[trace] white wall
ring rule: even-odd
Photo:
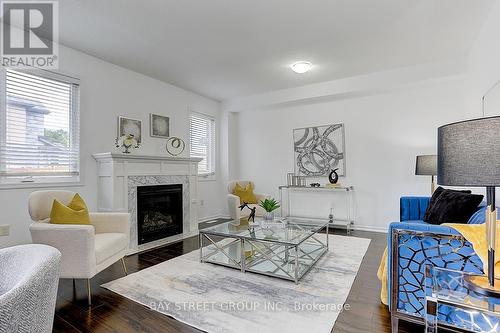
[[[238,146],[238,162],[235,174],[237,178],[255,180],[257,191],[278,196],[278,186],[286,183],[286,173],[294,171],[292,139],[292,130],[296,128],[337,123],[345,123],[347,170],[347,177],[339,179],[343,184],[356,186],[357,227],[385,231],[389,223],[399,218],[399,196],[406,194],[427,195],[430,191],[430,178],[414,176],[415,155],[436,153],[436,133],[439,125],[476,116],[465,105],[464,79],[459,77],[450,80],[427,82],[387,92],[334,100],[305,101],[294,105],[245,110],[236,114],[237,137],[234,141]],[[319,216],[326,217],[329,211],[329,204],[302,197],[299,204]],[[333,205],[338,209],[343,206],[340,202]],[[328,180],[324,178],[319,181],[324,183]]]
[[[478,117],[483,115],[482,97],[485,96],[484,111],[484,116],[496,116],[500,115],[500,42],[500,2],[496,1],[490,11],[488,17],[485,21],[469,53],[467,64],[467,77],[466,92],[468,108]],[[475,188],[474,191],[485,195],[484,189]],[[496,193],[498,199],[500,196],[500,188],[497,188]],[[497,205],[499,204],[499,200],[497,200]]]
[[[496,2],[491,10],[488,18],[484,23],[482,28],[471,50],[468,61],[468,76],[467,91],[470,109],[481,110],[481,98],[496,82],[500,81],[500,2]],[[497,93],[500,89],[499,87],[488,96],[489,105],[486,105],[485,112],[485,116],[500,115],[500,103],[497,102],[500,98]],[[493,110],[493,106],[497,107],[498,111]]]
[[[79,78],[81,82],[81,162],[84,179],[83,186],[71,189],[82,193],[91,209],[95,209],[97,203],[96,194],[96,163],[90,154],[109,151],[118,151],[113,144],[116,136],[117,116],[122,115],[142,120],[142,148],[135,153],[142,154],[167,154],[164,148],[165,140],[149,137],[149,112],[170,116],[170,134],[188,140],[188,109],[209,114],[219,119],[220,105],[215,101],[109,63],[74,50],[62,47],[60,51],[60,72]],[[1,224],[10,224],[10,237],[0,237],[0,247],[31,242],[31,238],[28,229],[30,219],[27,210],[27,196],[33,189],[11,190],[0,190]],[[199,219],[204,219],[219,215],[222,210],[220,196],[213,193],[221,193],[220,181],[210,181],[199,183],[199,198],[204,201],[204,206],[199,208]],[[190,154],[187,149],[183,155]],[[220,180],[220,173],[216,178]]]

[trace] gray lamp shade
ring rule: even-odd
[[[416,162],[415,175],[429,175],[433,176],[437,174],[437,155],[420,155],[416,157]]]
[[[454,123],[442,126],[438,128],[438,183],[442,185],[457,186],[500,186],[500,117],[495,117],[483,118]]]

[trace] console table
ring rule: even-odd
[[[355,221],[355,212],[353,196],[354,188],[353,186],[330,188],[322,186],[320,187],[303,187],[283,185],[284,186],[279,186],[281,207],[280,212],[282,217],[288,218],[289,217],[295,219],[302,219],[306,221],[328,222],[330,228],[339,228],[346,229],[348,235],[351,233],[351,228]],[[345,198],[346,216],[344,217],[333,216],[333,219],[326,216],[323,218],[316,218],[308,216],[296,216],[291,214],[292,201],[290,197],[290,192],[317,193],[324,193],[325,195],[338,194],[344,194]],[[287,202],[286,209],[282,203]]]

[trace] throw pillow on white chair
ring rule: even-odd
[[[91,225],[63,224],[50,224],[50,214],[54,198],[66,205],[70,202],[76,193],[71,191],[53,190],[31,192],[29,199],[29,212],[33,222],[30,227],[33,243],[51,245],[62,253],[60,278],[87,279],[88,304],[91,305],[91,288],[90,279],[103,270],[117,261],[121,260],[125,274],[127,273],[124,257],[129,249],[130,229],[130,217],[128,213],[89,213]]]
[[[229,214],[231,219],[239,221],[241,218],[249,215],[248,209],[241,211],[239,207],[241,205],[239,197],[233,194],[235,187],[237,183],[244,187],[250,184],[252,188],[256,188],[252,181],[247,181],[239,180],[229,182],[227,187],[228,193],[227,197]],[[267,194],[262,194],[254,193],[257,200],[257,204],[249,204],[248,206],[251,208],[256,208],[256,216],[263,216],[265,212],[263,208],[258,205],[259,202],[269,197]]]

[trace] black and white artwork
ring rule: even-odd
[[[141,135],[141,121],[139,120],[129,118],[121,116],[119,117],[118,118],[118,137],[121,137],[129,134],[134,136],[138,143],[141,143],[142,136]]]
[[[169,133],[169,117],[154,114],[150,114],[150,136],[152,137],[165,138],[169,138],[170,134]]]
[[[344,124],[335,124],[331,125],[293,129],[295,167],[295,174],[301,176],[327,176],[332,169],[338,168],[337,172],[339,176],[345,176],[345,155],[344,132]]]

